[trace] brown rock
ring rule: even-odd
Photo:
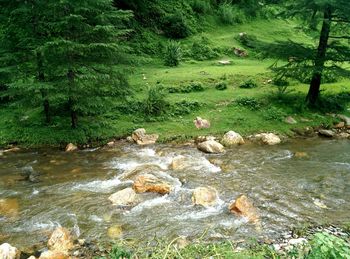
[[[78,149],[78,147],[71,143],[70,143],[66,146],[65,150],[66,152],[70,152],[74,151]]]
[[[197,205],[201,205],[206,207],[215,205],[217,203],[218,197],[217,191],[214,188],[210,187],[198,187],[193,191],[192,200],[193,204]]]
[[[173,159],[171,165],[172,170],[182,170],[188,167],[189,166],[188,163],[188,158],[187,158],[184,156],[180,155],[174,158]]]
[[[122,229],[123,228],[119,225],[115,225],[113,226],[109,228],[108,227],[107,233],[108,237],[112,238],[110,239],[115,239],[119,238],[123,234]]]
[[[59,227],[55,229],[55,230],[51,235],[51,236],[48,242],[48,248],[52,251],[58,251],[64,254],[68,254],[68,251],[73,248],[73,241],[70,233],[67,229],[62,227]]]
[[[3,199],[0,199],[0,216],[11,217],[15,217],[18,215],[19,211],[19,207],[18,200],[14,198],[7,198]]]
[[[235,146],[245,144],[245,142],[243,138],[240,134],[233,131],[228,131],[230,132],[225,133],[221,142],[224,146]]]
[[[131,205],[135,204],[136,200],[136,192],[131,188],[127,188],[113,194],[108,198],[113,204],[114,205],[124,206]]]
[[[262,143],[268,145],[275,145],[281,143],[281,139],[276,135],[272,133],[261,133],[261,134],[254,135],[256,139],[261,140]]]
[[[307,158],[308,156],[309,155],[305,152],[295,152],[294,156],[297,158]]]
[[[12,152],[16,152],[20,151],[20,148],[16,147],[12,147],[14,148],[10,148],[3,151],[5,153]]]
[[[134,182],[133,187],[133,188],[137,193],[152,192],[156,193],[165,194],[169,193],[171,189],[171,185],[167,182],[164,181],[153,175],[149,174],[145,174],[137,177]]]
[[[340,122],[334,126],[334,128],[339,129],[346,127],[345,126],[345,122],[341,121],[343,122]]]
[[[69,259],[69,256],[64,253],[63,253],[59,251],[53,251],[50,250],[46,251],[42,253],[41,254],[39,258],[40,259]]]
[[[256,209],[253,204],[245,195],[242,195],[238,197],[229,207],[230,212],[231,212],[239,216],[247,217],[246,218],[250,221],[248,222],[257,223],[259,222],[259,217]]]
[[[7,243],[3,243],[5,244],[0,245],[0,258],[3,259],[20,259],[21,252],[15,247],[14,247]]]
[[[155,134],[148,135],[146,134],[146,130],[143,128],[142,128],[135,130],[132,134],[132,139],[139,145],[148,145],[156,143],[159,137],[159,135]]]
[[[207,153],[223,153],[225,151],[223,145],[213,140],[209,140],[198,144],[197,148],[201,151]]]

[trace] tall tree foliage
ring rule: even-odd
[[[309,105],[314,106],[319,98],[320,88],[323,77],[325,73],[330,73],[340,76],[349,75],[350,72],[342,67],[341,64],[350,61],[350,47],[349,43],[350,25],[350,1],[346,0],[300,0],[296,1],[287,1],[286,8],[288,11],[285,13],[289,16],[302,18],[312,24],[311,28],[318,29],[317,47],[312,49],[312,46],[302,46],[292,43],[283,45],[280,49],[287,53],[291,53],[294,51],[295,56],[291,58],[289,63],[283,67],[276,70],[281,74],[300,78],[302,74],[306,74],[310,75],[310,87],[306,98]]]

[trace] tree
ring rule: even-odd
[[[315,106],[319,97],[321,83],[325,73],[332,73],[338,76],[350,75],[350,72],[341,66],[342,63],[350,61],[349,30],[350,18],[350,1],[346,0],[300,0],[296,1],[287,1],[286,8],[286,14],[290,17],[298,17],[304,20],[312,23],[314,28],[319,28],[318,37],[318,43],[316,49],[312,46],[308,46],[304,44],[297,44],[292,42],[281,44],[278,51],[278,47],[274,46],[276,52],[283,52],[289,55],[289,63],[283,67],[279,67],[275,70],[281,75],[289,76],[299,78],[304,74],[309,76],[309,90],[306,99],[307,103],[311,106]]]

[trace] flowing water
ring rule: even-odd
[[[225,154],[215,155],[205,154],[190,146],[159,145],[148,147],[143,147],[122,143],[115,147],[66,153],[59,151],[45,151],[41,150],[12,153],[4,153],[0,158],[0,243],[5,241],[20,248],[30,246],[45,240],[50,232],[57,226],[64,226],[72,229],[82,238],[105,240],[109,239],[107,232],[110,227],[120,226],[122,230],[122,238],[130,238],[145,242],[155,237],[172,239],[178,236],[197,237],[206,232],[205,239],[229,239],[234,240],[252,237],[273,237],[295,225],[307,222],[316,223],[350,221],[350,142],[346,140],[313,140],[296,140],[277,146],[246,145],[228,150]],[[131,184],[130,180],[125,180],[127,173],[136,168],[146,169],[151,167],[170,176],[177,187],[170,194],[163,196],[156,194],[141,194],[142,200],[138,205],[128,208],[117,208],[107,198],[113,193]],[[229,213],[228,206],[236,197],[242,193],[251,198],[259,211],[261,222],[261,229],[241,218]],[[192,205],[191,196],[193,189],[200,186],[211,186],[217,189],[220,199],[217,205],[208,208]],[[180,155],[184,156],[187,164],[182,170],[171,170],[172,159]],[[37,175],[34,182],[23,180],[24,174],[28,171]],[[307,156],[300,158],[292,155],[296,152],[305,152]]]

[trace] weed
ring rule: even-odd
[[[244,107],[250,110],[258,110],[262,107],[262,103],[255,98],[251,97],[241,97],[234,100],[234,104]]]
[[[182,57],[182,51],[180,43],[175,41],[169,41],[166,46],[165,52],[164,55],[164,64],[171,67],[178,66]]]
[[[239,86],[240,88],[249,89],[255,88],[257,87],[257,83],[252,79],[250,79],[246,81]]]
[[[281,109],[273,106],[263,111],[262,112],[262,117],[266,120],[282,121],[286,116],[286,113]]]
[[[164,88],[160,85],[149,88],[147,97],[144,101],[144,112],[146,116],[150,117],[155,116],[159,116],[165,114],[169,107],[169,103],[165,100],[166,94]]]
[[[187,85],[179,87],[168,87],[169,94],[170,93],[186,93],[197,92],[201,92],[205,90],[202,84],[203,83],[197,82],[192,82]]]
[[[226,82],[222,82],[224,81],[217,83],[215,86],[215,87],[217,90],[221,90],[222,91],[227,89],[227,85]]]

